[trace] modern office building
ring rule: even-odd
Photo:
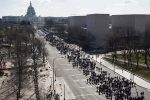
[[[117,30],[115,31],[120,30],[121,30],[126,32],[130,30],[135,31],[135,33],[134,31],[135,35],[137,35],[145,33],[146,29],[146,22],[147,24],[146,19],[147,21],[146,15],[142,15],[136,14],[138,15],[133,14],[131,15],[113,15],[111,19],[112,21],[112,27],[114,31]]]
[[[72,16],[68,18],[68,26],[71,27],[86,27],[86,16]]]
[[[108,33],[109,34],[110,29],[109,31],[110,19],[109,14],[89,14],[91,15],[83,16],[72,16],[68,18],[68,26],[72,28],[76,28],[76,27],[85,29],[86,30],[88,34],[91,34],[88,36],[92,36],[92,40],[91,43],[90,45],[89,43],[90,47],[95,48],[104,48],[105,44],[105,37]]]
[[[122,34],[120,35],[125,35],[129,34],[130,35],[139,36],[142,41],[144,37],[145,39],[145,33],[149,31],[150,31],[150,15],[140,14],[131,14],[129,15],[114,15],[111,17],[112,23],[112,28],[113,32],[117,34],[117,35]]]
[[[0,17],[0,24],[2,24],[2,19]]]
[[[86,20],[87,31],[94,36],[95,40],[94,38],[92,46],[94,48],[101,48],[105,47],[106,43],[105,45],[106,42],[105,41],[106,37],[105,37],[108,33],[109,35],[109,14],[89,14],[91,15],[87,15]]]

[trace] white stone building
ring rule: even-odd
[[[23,19],[24,21],[24,17],[22,16],[3,16],[2,19],[3,22],[14,23],[20,23]]]
[[[9,23],[21,23],[23,21],[28,21],[30,24],[35,25],[44,25],[45,23],[45,21],[43,17],[40,17],[36,16],[36,13],[33,6],[32,7],[32,3],[30,1],[30,6],[28,7],[27,12],[25,16],[3,16],[2,19],[3,23],[6,23],[4,22]]]

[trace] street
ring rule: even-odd
[[[101,96],[103,95],[98,95],[98,93],[96,93],[96,87],[92,85],[86,84],[86,78],[82,73],[82,72],[77,69],[73,69],[71,64],[68,63],[67,59],[57,59],[55,62],[56,77],[63,77],[65,81],[68,85],[68,86],[72,91],[75,96],[75,100],[108,100],[105,97],[105,95]],[[49,55],[48,59],[51,64],[52,64],[54,58],[57,57],[61,57],[62,55],[57,52],[58,51],[54,48],[56,47],[52,47],[47,43],[46,45]]]
[[[48,60],[52,67],[53,63],[54,64],[56,65],[54,66],[56,73],[56,77],[59,78],[63,78],[63,79],[67,85],[71,90],[70,93],[71,91],[74,96],[70,97],[76,100],[107,100],[105,96],[106,95],[98,95],[98,93],[96,91],[96,86],[88,84],[86,79],[87,79],[78,68],[73,68],[71,63],[68,62],[67,58],[65,58],[65,56],[60,54],[58,50],[54,47],[53,47],[48,43],[50,42],[46,42],[46,46],[48,53]],[[150,92],[148,90],[137,85],[136,84],[136,88],[133,88],[131,92],[132,92],[132,96],[140,95],[140,92],[144,91],[145,99],[146,100],[150,100],[150,96],[149,98]],[[122,77],[122,76],[118,74],[106,67],[97,62],[96,61],[96,66],[99,68],[104,68],[102,69],[110,73],[110,76],[115,77],[117,76]],[[64,94],[66,95],[68,95],[64,97],[69,97],[69,94]],[[54,61],[55,58],[55,63]]]

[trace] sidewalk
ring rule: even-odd
[[[58,94],[60,98],[60,100],[64,100],[64,96],[65,98],[65,100],[75,100],[75,97],[73,93],[66,82],[65,81],[63,77],[55,77],[55,76],[54,74],[54,79],[56,79],[56,81],[54,83],[54,87],[56,94]],[[49,74],[48,77],[43,80],[40,81],[44,83],[40,84],[42,85],[40,86],[45,89],[41,90],[44,92],[45,96],[48,95],[53,88],[53,69],[51,65],[48,61],[47,59],[46,62],[45,68],[48,69],[48,73],[44,73],[47,74]],[[36,34],[38,39],[43,40],[41,41],[45,41],[46,45],[44,46],[49,46],[49,42],[46,42],[43,36],[38,36],[40,35]],[[50,88],[51,85],[51,90]],[[54,72],[55,74],[55,71]]]
[[[42,92],[46,98],[46,95],[48,95],[50,87],[51,84],[52,86],[52,81],[53,73],[52,69],[49,64],[47,60],[46,61],[45,68],[39,70],[42,70],[42,72],[40,72],[39,76],[43,78],[39,80],[39,87]],[[47,72],[47,70],[48,70],[48,71]]]

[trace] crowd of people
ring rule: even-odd
[[[119,76],[113,77],[111,77],[109,72],[108,74],[106,70],[105,72],[102,68],[97,68],[98,72],[99,72],[98,74],[95,72],[91,72],[91,76],[87,79],[87,83],[91,84],[95,84],[97,87],[97,93],[98,91],[99,95],[101,94],[105,94],[105,95],[108,99],[112,99],[113,95],[115,96],[115,100],[134,100],[136,99],[132,99],[131,94],[131,88],[135,87],[135,83],[124,78],[118,77]],[[144,98],[144,96],[142,95],[137,97],[139,98],[135,100],[143,100]]]
[[[97,91],[99,95],[105,95],[107,99],[108,99],[112,100],[113,98],[116,100],[144,100],[144,92],[142,92],[141,91],[140,96],[136,90],[136,96],[133,96],[131,90],[132,92],[132,88],[136,88],[136,87],[135,83],[131,81],[124,78],[118,76],[114,77],[110,76],[110,73],[109,73],[101,68],[97,67],[96,66],[96,62],[91,59],[90,58],[89,56],[85,56],[82,50],[79,49],[75,47],[76,48],[72,48],[72,46],[71,46],[58,37],[49,34],[49,35],[46,36],[46,40],[50,42],[51,45],[56,47],[58,51],[60,51],[61,54],[66,55],[66,59],[67,58],[69,63],[72,63],[73,68],[78,68],[82,71],[85,76],[88,76],[87,80],[87,84],[95,85],[97,87]]]

